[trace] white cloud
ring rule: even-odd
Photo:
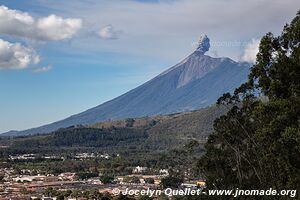
[[[76,19],[70,18],[64,19],[61,17],[54,15],[50,15],[50,16],[38,19],[37,24],[37,33],[39,37],[40,38],[44,40],[61,40],[65,39],[70,38],[82,27],[82,20],[80,19]]]
[[[29,14],[25,12],[20,11],[11,9],[5,6],[0,6],[0,34],[17,37],[24,39],[29,39],[29,41],[54,41],[68,39],[72,37],[81,29],[82,25],[82,20],[78,18],[63,18],[56,15],[50,15],[46,17],[38,18],[34,18]],[[32,64],[37,64],[40,59],[36,52],[33,48],[29,48],[18,43],[11,43],[0,39],[0,69],[22,69],[27,67]],[[37,68],[32,72],[43,72],[51,70],[51,65],[47,67]]]
[[[0,39],[0,69],[22,69],[27,67],[31,64],[37,64],[40,60],[39,56],[37,54],[34,49],[23,46],[19,43],[11,43]]]
[[[11,35],[21,36],[28,35],[28,33],[32,31],[31,28],[34,24],[35,21],[33,17],[31,17],[28,13],[15,10],[8,9],[8,8],[4,6],[0,6],[0,33]]]
[[[67,18],[65,19],[61,17],[55,15],[51,15],[47,17],[35,19],[27,13],[25,12],[10,9],[5,6],[0,6],[0,34],[3,34],[36,40],[45,40],[43,41],[52,40],[61,40],[71,38],[82,26],[82,20],[74,18]]]
[[[259,50],[259,48],[260,40],[258,39],[252,39],[245,47],[244,51],[240,59],[242,61],[253,63],[256,61],[256,56]]]
[[[105,26],[99,30],[98,35],[100,38],[108,40],[109,39],[118,39],[119,35],[122,32],[118,30],[114,30],[116,29],[111,25],[107,25]]]
[[[197,38],[199,34],[205,32],[210,38],[212,44],[223,44],[221,45],[212,45],[210,52],[217,51],[219,55],[229,57],[235,60],[240,59],[241,50],[245,42],[252,38],[259,38],[268,32],[273,32],[275,35],[280,33],[284,25],[289,22],[295,15],[300,6],[300,0],[247,0],[243,1],[237,0],[224,1],[216,0],[181,0],[167,1],[163,0],[156,3],[144,3],[140,1],[124,0],[116,0],[112,1],[102,0],[92,0],[86,1],[78,0],[66,1],[55,0],[51,1],[37,1],[38,6],[55,11],[55,16],[63,16],[68,15],[83,19],[90,30],[85,30],[90,34],[86,37],[80,37],[72,42],[72,48],[85,53],[103,51],[116,52],[137,57],[149,58],[150,61],[160,59],[169,64],[173,64],[195,49],[188,45]],[[108,24],[112,24],[115,29],[124,30],[121,40],[114,42],[103,42],[101,43],[89,35],[95,36],[95,28],[104,27]],[[0,34],[3,27],[0,22]],[[99,37],[100,29],[96,31]],[[37,24],[37,18],[33,24]],[[252,14],[255,9],[255,15]],[[37,37],[35,32],[33,35]],[[23,29],[20,29],[21,34]]]
[[[52,68],[52,66],[51,65],[47,65],[49,66],[39,67],[35,68],[31,70],[33,73],[42,73],[50,71]]]

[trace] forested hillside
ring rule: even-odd
[[[163,116],[140,118],[134,119],[132,118],[124,120],[115,121],[101,122],[88,126],[73,126],[68,128],[60,129],[50,134],[44,135],[25,136],[13,138],[8,138],[0,140],[1,146],[8,146],[9,150],[26,152],[31,151],[35,152],[48,151],[54,151],[63,148],[93,148],[104,149],[107,151],[115,151],[117,147],[120,151],[131,148],[138,149],[146,149],[156,151],[166,151],[181,147],[187,144],[191,141],[197,141],[201,144],[205,143],[208,135],[213,131],[213,121],[218,117],[226,112],[226,107],[222,106],[214,106],[192,112],[175,114]]]

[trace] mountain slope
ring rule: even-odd
[[[189,111],[205,107],[214,103],[223,93],[231,91],[246,80],[249,69],[248,63],[239,63],[227,58],[213,58],[204,54],[209,48],[209,40],[206,35],[200,38],[197,49],[183,61],[142,85],[112,100],[86,111],[54,123],[36,128],[18,132],[14,132],[9,135],[23,135],[39,133],[47,133],[63,127],[79,124],[91,124],[102,121],[138,117],[159,115],[180,112]]]
[[[50,152],[70,149],[75,146],[77,150],[91,147],[95,150],[98,149],[109,153],[118,151],[123,153],[125,149],[130,149],[149,150],[152,152],[170,150],[182,147],[192,141],[198,141],[201,146],[206,142],[207,138],[213,131],[213,123],[216,118],[226,113],[229,109],[222,105],[215,105],[210,107],[188,112],[150,117],[136,118],[132,119],[131,125],[127,125],[127,120],[121,120],[101,122],[86,126],[76,126],[60,129],[50,134],[18,137],[14,139],[4,139],[0,140],[0,146],[10,148],[5,150],[17,152],[24,151],[34,153]]]

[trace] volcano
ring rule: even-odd
[[[10,131],[8,135],[24,135],[42,133],[48,133],[56,130],[62,128],[80,124],[84,125],[102,121],[151,116],[190,111],[206,107],[214,104],[219,97],[224,93],[231,92],[242,83],[246,81],[249,70],[249,64],[237,62],[225,57],[216,58],[205,55],[210,47],[210,40],[206,35],[202,35],[199,40],[196,50],[189,56],[179,63],[160,74],[151,80],[136,88],[116,98],[78,114],[69,117],[63,120],[46,125],[40,127],[22,131]]]

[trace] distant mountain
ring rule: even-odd
[[[189,111],[201,108],[206,107],[216,102],[217,98],[226,92],[231,92],[242,83],[246,81],[249,70],[249,64],[236,62],[228,58],[213,58],[204,54],[210,49],[210,42],[208,37],[205,35],[200,37],[198,46],[192,54],[182,61],[173,67],[167,70],[151,80],[140,86],[112,100],[78,114],[72,116],[63,120],[39,127],[23,131],[13,132],[3,135],[24,135],[42,133],[48,133],[56,130],[60,128],[66,127],[78,124],[92,124],[100,121],[104,121],[129,118],[160,115],[181,112]]]

